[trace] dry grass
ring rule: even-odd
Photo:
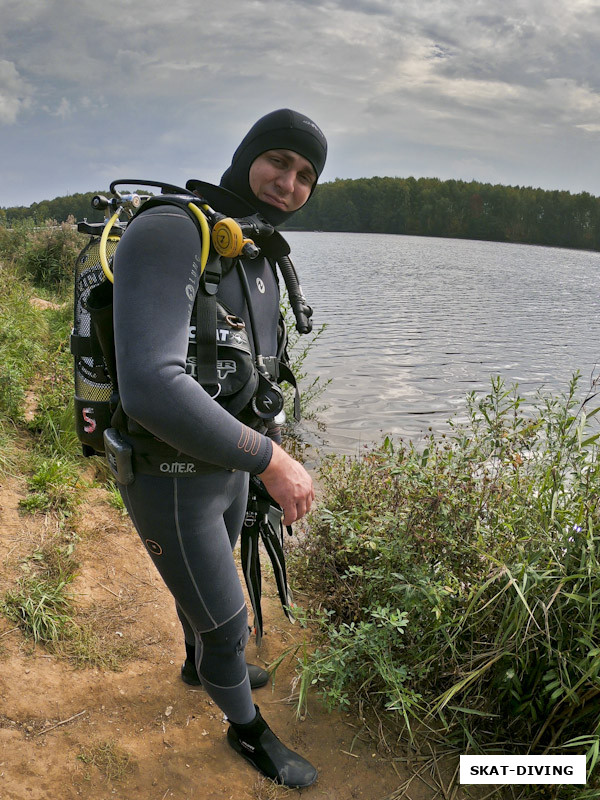
[[[101,741],[84,748],[78,757],[83,763],[89,766],[95,766],[108,781],[117,781],[122,779],[133,770],[133,763],[130,755],[113,741]]]

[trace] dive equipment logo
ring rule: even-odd
[[[258,290],[261,294],[265,294],[266,289],[263,280],[259,277],[256,278],[256,283]]]
[[[312,120],[305,118],[301,120],[303,124],[317,132],[320,137],[325,138],[323,132]]]
[[[217,372],[219,380],[224,381],[229,374],[234,374],[237,370],[237,366],[234,360],[226,359],[228,360],[217,360]]]
[[[82,416],[85,424],[84,424],[83,428],[86,433],[92,433],[96,430],[97,422],[94,416],[94,408],[90,407],[86,407],[82,409]]]
[[[161,473],[174,475],[189,474],[194,474],[196,471],[196,466],[194,463],[186,462],[161,462],[159,468]]]

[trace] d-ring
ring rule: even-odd
[[[244,320],[237,316],[233,315],[226,315],[225,320],[232,328],[237,329],[241,329],[245,328],[245,324]]]

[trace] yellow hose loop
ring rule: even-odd
[[[202,234],[201,265],[201,276],[207,263],[209,254],[211,237],[208,223],[204,214],[194,203],[189,203],[188,206],[199,222]]]
[[[99,249],[99,256],[102,269],[107,279],[112,283],[114,283],[114,277],[109,265],[106,253],[106,247],[109,234],[112,229],[114,222],[118,219],[120,212],[119,208],[113,215],[105,226],[102,232]]]
[[[201,275],[203,272],[208,260],[210,245],[210,230],[206,218],[200,209],[193,203],[188,204],[190,209],[198,219],[202,233],[201,266]],[[114,276],[109,266],[106,251],[106,247],[108,238],[113,225],[120,215],[120,208],[113,215],[105,226],[102,233],[99,250],[99,256],[102,269],[107,279],[114,284]]]

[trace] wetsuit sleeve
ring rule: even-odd
[[[151,433],[178,450],[200,460],[226,468],[261,473],[269,464],[273,447],[268,438],[242,424],[213,400],[186,370],[190,319],[200,274],[200,236],[195,225],[185,212],[174,207],[150,209],[131,223],[119,244],[115,260],[114,311],[115,341],[120,398],[125,413]]]

